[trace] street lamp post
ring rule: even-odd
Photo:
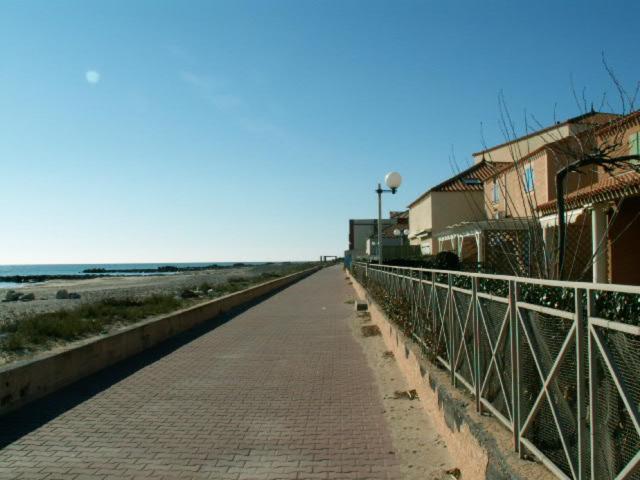
[[[401,246],[404,246],[404,237],[407,236],[408,236],[409,232],[408,228],[401,231],[400,229],[394,229],[394,236],[399,237],[400,237],[401,242]]]
[[[401,246],[403,246],[403,242],[402,233],[399,229],[394,229],[393,234],[394,232],[394,236],[399,237],[400,237],[401,242]]]
[[[402,181],[400,174],[396,172],[390,172],[385,177],[385,182],[389,189],[389,190],[382,189],[379,182],[376,192],[378,195],[378,264],[381,265],[383,260],[382,255],[383,246],[382,245],[382,193],[388,192],[395,194]]]

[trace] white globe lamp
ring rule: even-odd
[[[400,186],[402,182],[402,178],[400,174],[397,172],[389,172],[385,177],[385,182],[388,187],[394,192]]]
[[[378,187],[375,191],[378,196],[378,216],[377,231],[379,249],[378,247],[378,263],[381,265],[383,261],[382,221],[382,194],[389,191],[394,195],[402,182],[402,178],[398,172],[392,171],[385,176],[385,182],[390,190],[384,190],[378,182]],[[401,236],[401,231],[398,229],[394,229],[394,236]]]

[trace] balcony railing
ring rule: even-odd
[[[522,458],[534,458],[543,463],[557,476],[564,479],[640,479],[640,384],[640,287],[543,280],[515,277],[354,263],[352,269],[355,276],[393,320],[421,346],[434,363],[447,370],[454,385],[468,391],[474,397],[476,411],[491,414],[513,433],[514,448]]]

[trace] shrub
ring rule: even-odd
[[[17,351],[25,349],[26,345],[24,338],[21,334],[15,334],[11,335],[8,335],[6,339],[2,340],[0,344],[5,350],[12,351]]]
[[[180,297],[183,299],[195,298],[198,296],[193,290],[186,288],[180,292]]]
[[[227,278],[227,283],[232,283],[230,284],[239,283],[246,283],[250,281],[250,277],[240,276],[231,276]]]
[[[156,295],[143,299],[106,299],[95,303],[85,304],[73,309],[27,315],[10,321],[0,326],[0,333],[6,333],[5,337],[0,340],[0,345],[2,349],[13,351],[22,349],[30,345],[43,345],[53,341],[70,341],[104,332],[108,326],[118,322],[125,323],[133,323],[148,317],[176,310],[181,306],[181,302],[173,297],[165,295]]]
[[[426,255],[419,259],[401,259],[385,262],[385,264],[397,266],[403,266],[419,268],[446,270],[459,271],[461,268],[460,258],[453,252],[444,251],[434,255]]]
[[[459,258],[455,253],[447,251],[443,251],[438,253],[435,257],[433,261],[433,267],[431,268],[442,270],[453,270],[455,271],[460,270],[460,262]]]
[[[594,293],[595,313],[600,317],[609,320],[613,320],[634,325],[640,325],[640,295],[618,292],[599,291]]]

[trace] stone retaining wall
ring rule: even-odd
[[[78,342],[61,352],[43,354],[33,359],[13,363],[0,368],[0,416],[85,377],[156,345],[167,339],[239,306],[248,303],[293,283],[317,271],[319,267],[310,269],[260,284],[196,306],[137,323],[107,335]]]

